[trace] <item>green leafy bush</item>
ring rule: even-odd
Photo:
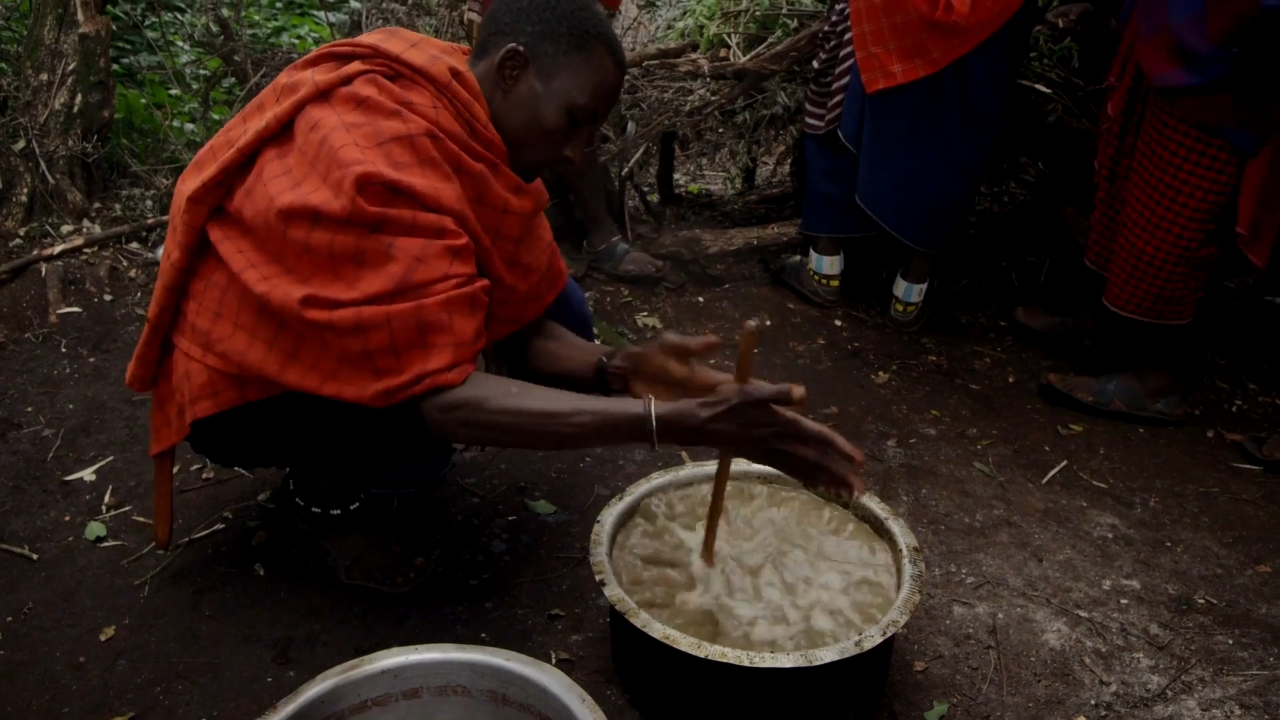
[[[185,163],[257,91],[292,59],[345,34],[350,16],[360,13],[358,0],[257,0],[117,0],[106,8],[113,23],[112,59],[116,85],[116,117],[109,149],[111,159],[136,169]]]

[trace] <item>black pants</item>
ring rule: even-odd
[[[418,409],[411,403],[385,408],[372,408],[301,393],[287,393],[242,405],[192,423],[188,441],[194,451],[219,465],[249,469],[268,468],[288,469],[298,478],[321,477],[366,491],[401,492],[417,489],[434,481],[450,467],[454,451],[451,444],[429,433]]]

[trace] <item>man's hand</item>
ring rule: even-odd
[[[642,345],[623,348],[610,360],[610,370],[627,378],[630,393],[636,397],[651,395],[660,400],[669,400],[704,397],[713,393],[722,385],[734,383],[733,375],[707,367],[703,361],[716,353],[721,347],[720,339],[712,336],[688,337],[666,332],[657,340]]]
[[[724,384],[715,393],[699,399],[659,405],[658,432],[660,437],[669,437],[678,444],[710,447],[772,467],[810,486],[821,487],[843,494],[857,495],[866,489],[861,474],[865,459],[863,453],[834,431],[787,408],[801,405],[805,399],[805,389],[798,386],[757,383],[746,386]]]

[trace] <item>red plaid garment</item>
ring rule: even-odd
[[[1221,248],[1221,233],[1232,209],[1231,204],[1241,179],[1243,164],[1229,144],[1180,119],[1158,98],[1144,78],[1132,52],[1134,34],[1131,27],[1122,44],[1113,73],[1114,89],[1105,111],[1097,159],[1098,188],[1085,261],[1108,278],[1102,301],[1119,314],[1145,321],[1174,324],[1191,322],[1206,285],[1208,273]]]
[[[867,93],[872,93],[919,79],[938,71],[970,52],[1004,25],[1022,6],[1025,0],[848,0],[854,47],[860,76]]]
[[[130,389],[152,392],[152,455],[158,455],[183,441],[193,420],[289,390],[375,407],[390,406],[432,390],[460,384],[473,370],[480,351],[539,317],[564,286],[567,274],[544,213],[548,197],[540,183],[525,184],[509,169],[505,147],[491,124],[483,95],[467,66],[467,49],[393,27],[325,46],[291,66],[221,130],[195,157],[175,187],[164,253],[145,328],[126,376]]]

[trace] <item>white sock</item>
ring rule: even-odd
[[[808,269],[811,279],[820,286],[834,290],[840,287],[840,279],[844,265],[843,252],[836,255],[822,255],[811,249],[809,255]]]
[[[921,284],[907,283],[899,273],[895,281],[893,288],[893,294],[895,298],[905,303],[909,303],[913,304],[921,302],[924,298],[928,287],[928,281]]]

